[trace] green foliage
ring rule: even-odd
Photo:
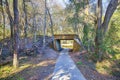
[[[83,44],[87,46],[88,44],[88,38],[89,30],[89,26],[86,24],[85,23],[83,30],[84,35],[83,38]]]
[[[115,57],[114,56],[119,53],[120,53],[120,45],[119,47],[120,43],[120,13],[119,15],[120,10],[118,9],[113,15],[109,26],[109,30],[105,38],[100,46],[99,46],[104,53],[106,53],[106,52],[113,56],[114,59]]]
[[[80,61],[76,63],[79,65],[81,65],[84,64]]]
[[[69,24],[74,24],[77,23],[75,24],[83,23],[83,21],[84,17],[76,17],[72,16],[74,17],[67,17],[67,20]]]
[[[24,78],[20,77],[18,77],[18,80],[26,80]]]
[[[3,32],[4,34],[3,29],[3,25],[0,25],[0,40],[3,39]],[[7,27],[5,30],[5,36],[8,37],[10,36],[10,31]]]
[[[0,40],[3,39],[3,25],[0,25]]]
[[[0,36],[2,36],[2,26],[0,26]]]
[[[85,5],[84,1],[80,1],[80,4],[78,1],[74,0],[70,0],[71,3],[73,3],[73,5],[75,8],[75,12],[77,12],[77,13],[81,10],[79,9],[83,9]]]
[[[85,23],[84,26],[83,30],[83,34],[84,34],[82,39],[83,43],[83,44],[89,52],[89,48],[94,45],[94,29],[91,23]]]
[[[80,2],[82,3],[77,3],[73,4],[75,5],[75,8],[76,12],[79,12],[82,7],[82,10],[84,6],[84,2]]]

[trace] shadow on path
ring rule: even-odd
[[[72,59],[71,58],[68,54],[68,50],[66,49],[62,51],[61,51],[60,55],[55,66],[55,67],[53,75],[52,80],[87,80],[85,78],[76,66]]]

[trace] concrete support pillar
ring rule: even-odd
[[[61,49],[61,44],[59,38],[58,40],[54,40],[54,49],[60,51]]]

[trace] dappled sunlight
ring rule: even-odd
[[[49,75],[43,79],[48,80],[52,78],[53,74],[51,74]]]
[[[112,47],[115,51],[120,53],[120,46],[119,45],[115,45]]]
[[[120,4],[120,0],[0,0],[0,80],[51,80],[49,79],[56,80],[86,80],[115,80],[120,78]]]
[[[0,67],[0,76],[1,74],[0,78],[4,78],[15,74],[18,73],[31,66],[31,64],[25,63],[26,61],[24,60],[28,58],[26,57],[20,57],[19,59],[21,64],[20,64],[19,68],[15,69],[14,68],[12,65],[12,62],[11,62],[6,65]]]
[[[110,67],[111,69],[111,66],[115,65],[114,64],[112,61],[108,60],[104,60],[101,62],[97,62],[96,65],[96,69],[99,73],[104,74],[109,74],[111,71]]]
[[[10,66],[6,65],[1,67],[0,70],[0,76],[1,74],[0,78],[4,78],[12,75],[22,71],[23,70],[31,66],[29,65],[31,64],[24,64],[24,65],[19,67],[18,69],[14,69],[13,66]]]
[[[116,54],[115,53],[115,58],[118,60],[120,60],[120,53]]]
[[[76,66],[74,62],[68,54],[68,50],[67,49],[62,51],[61,50],[61,54],[58,59],[56,63],[55,69],[53,75],[52,80],[60,79],[61,80],[70,80],[68,79],[73,80],[87,80],[85,78]]]
[[[53,80],[56,79],[60,79],[60,80],[64,79],[65,80],[70,79],[71,75],[69,72],[70,71],[66,71],[62,69],[58,70],[55,74],[55,76],[53,76]]]
[[[20,78],[24,75],[20,74],[23,73],[29,76],[29,75],[33,75],[36,74],[36,69],[43,69],[43,66],[45,68],[46,66],[46,68],[51,65],[54,65],[55,64],[55,60],[49,60],[51,59],[46,60],[38,59],[40,58],[39,54],[37,57],[31,57],[31,58],[28,56],[23,56],[19,58],[20,64],[19,68],[15,69],[13,68],[12,63],[5,65],[0,67],[0,76],[1,74],[0,79],[5,78],[6,79],[10,78],[11,79],[13,75],[15,79],[16,78],[18,78],[16,77]],[[52,75],[48,76],[45,78],[50,78],[51,76]]]
[[[43,61],[37,64],[32,66],[33,68],[36,67],[40,67],[47,66],[51,64],[55,64],[55,61],[53,60],[47,60]]]
[[[21,57],[19,58],[20,60],[29,58],[26,56]]]
[[[4,66],[0,67],[0,76],[1,74],[0,78],[6,77],[6,76],[10,75],[10,72],[13,71],[13,67],[6,65],[8,66]]]
[[[31,74],[31,77],[37,73],[40,73],[37,71],[42,70],[40,71],[41,73],[37,75],[41,75],[42,71],[46,71],[45,72],[47,71],[43,69],[50,67],[52,69],[54,69],[54,67],[53,68],[49,66],[54,66],[55,63],[55,60],[45,60],[38,62],[40,63],[36,63],[32,62],[34,63],[29,63],[29,60],[26,61],[22,62],[19,67],[18,69],[14,69],[13,66],[8,65],[10,64],[1,67],[0,69],[0,73],[1,77],[0,75],[0,80],[5,78],[5,79],[9,80],[7,79],[12,79],[12,77],[13,76],[15,77],[13,79],[18,78],[18,79],[22,78],[24,79],[25,78],[26,80],[25,75],[23,78],[23,76],[24,74],[27,75],[26,77],[28,78]],[[50,79],[52,76],[52,72],[51,74],[49,73],[50,74],[43,78]],[[38,76],[37,76],[38,78],[40,77]],[[25,73],[23,74],[21,73]]]

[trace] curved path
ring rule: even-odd
[[[76,66],[72,59],[71,58],[68,54],[68,50],[67,49],[62,51],[61,51],[60,55],[55,66],[54,72],[53,75],[52,80],[87,80],[85,78]]]

